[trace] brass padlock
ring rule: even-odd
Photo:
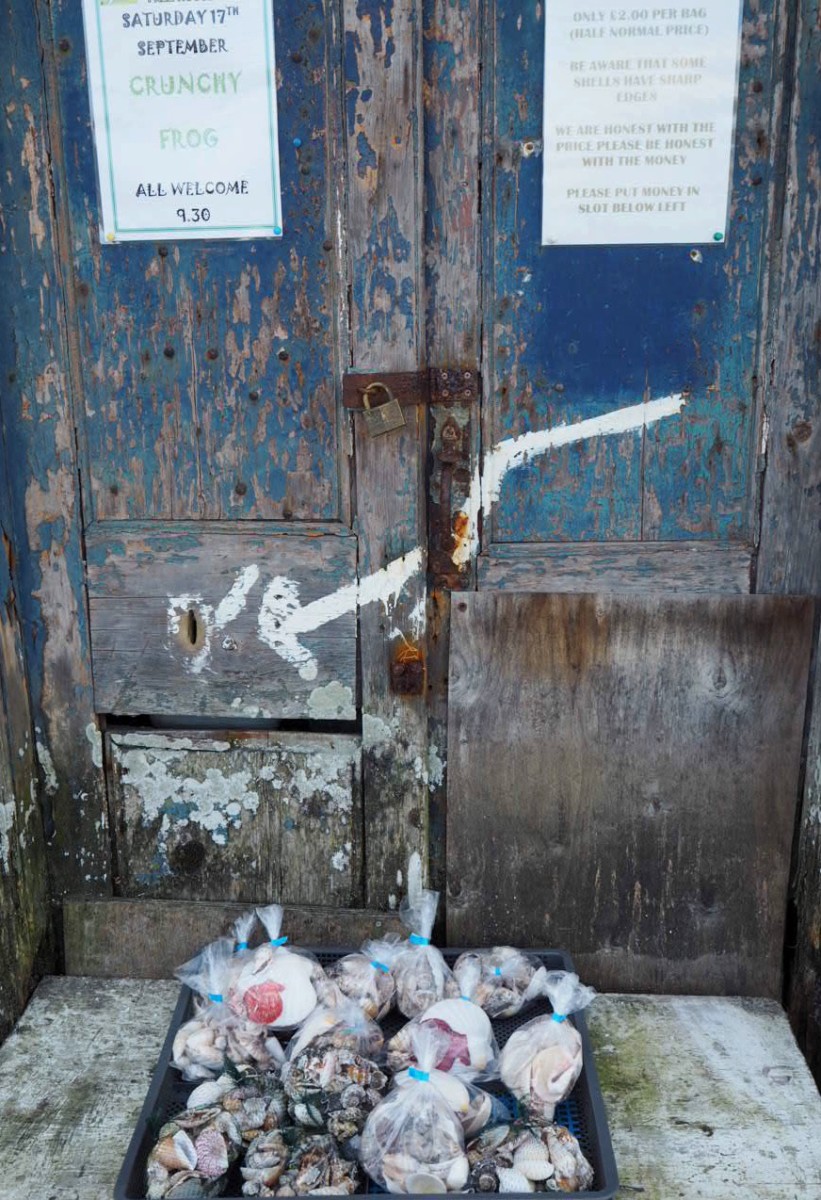
[[[386,384],[377,381],[368,385],[363,392],[364,417],[369,435],[373,438],[405,426],[405,421],[400,404]],[[372,408],[370,401],[371,395],[377,391],[383,391],[388,398],[384,403]]]

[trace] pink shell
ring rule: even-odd
[[[229,1164],[227,1150],[222,1134],[214,1128],[206,1128],[196,1140],[195,1145],[197,1153],[197,1171],[210,1178],[216,1178],[224,1174],[228,1169]]]

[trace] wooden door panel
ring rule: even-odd
[[[339,51],[334,10],[315,0],[275,8],[284,234],[280,240],[99,244],[97,189],[84,60],[82,23],[79,0],[59,0],[53,11],[62,122],[65,197],[72,225],[70,290],[83,403],[78,406],[88,481],[87,518],[336,520],[347,517],[337,425],[339,367],[337,254],[333,239],[341,185],[337,88]],[[186,179],[183,152],[177,170]]]
[[[356,538],[313,531],[313,536],[290,536],[279,527],[214,528],[179,524],[159,529],[157,522],[126,533],[100,522],[87,533],[88,579],[95,703],[99,712],[123,715],[198,715],[236,719],[283,718],[353,720],[357,712],[355,601],[317,614],[305,632],[287,633],[287,617],[351,584],[356,577]]]
[[[486,120],[496,154],[488,156],[484,279],[487,336],[485,446],[529,432],[592,418],[650,399],[683,393],[684,409],[643,431],[594,437],[535,456],[506,476],[492,514],[485,514],[486,544],[520,543],[708,540],[752,543],[758,425],[754,373],[768,184],[771,178],[769,123],[773,92],[774,35],[771,5],[746,4],[744,27],[728,238],[725,245],[541,247],[541,138],[544,26],[542,5],[521,9],[498,0],[488,23]]]
[[[141,732],[118,732],[106,738],[110,769],[114,834],[121,895],[204,900],[279,901],[301,905],[334,904],[343,907],[362,903],[361,747],[359,737],[275,733],[235,734]]]
[[[558,945],[571,947],[575,962],[597,987],[616,990],[727,992],[780,996],[787,892],[812,637],[813,605],[808,599],[739,596],[682,598],[551,595],[527,596],[490,592],[460,596],[453,606],[449,699],[448,938],[451,943]]]

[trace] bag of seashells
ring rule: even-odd
[[[396,1077],[394,1089],[370,1113],[361,1136],[360,1160],[366,1172],[380,1186],[392,1193],[407,1194],[455,1192],[464,1190],[468,1180],[469,1166],[465,1150],[462,1124],[445,1093],[452,1086],[432,1079],[436,1061],[442,1056],[445,1037],[436,1027],[419,1025],[413,1031],[413,1056],[418,1065]]]
[[[509,946],[498,946],[492,948],[467,952],[459,956],[453,968],[453,972],[464,994],[463,976],[470,977],[477,964],[480,972],[480,979],[472,994],[473,999],[492,1019],[513,1017],[543,995],[547,971],[537,956]]]
[[[368,1018],[358,1004],[339,993],[335,1003],[318,1005],[294,1033],[287,1047],[283,1078],[287,1070],[288,1064],[308,1046],[313,1045],[317,1049],[328,1047],[345,1048],[372,1060],[379,1057],[383,1048],[384,1036],[377,1022]]]
[[[392,934],[380,939],[372,939],[365,942],[358,953],[345,955],[327,968],[327,974],[345,996],[357,1002],[369,1018],[379,1020],[386,1016],[394,1004],[396,988],[392,970],[396,957],[405,944],[397,934]]]
[[[525,1107],[532,1120],[549,1122],[553,1120],[555,1106],[569,1095],[582,1070],[582,1040],[578,1030],[567,1019],[569,1015],[588,1006],[596,995],[593,988],[581,984],[576,974],[564,971],[547,973],[544,990],[553,1008],[553,1013],[539,1016],[527,1022],[513,1033],[502,1050],[499,1066],[502,1081]]]
[[[433,1004],[447,997],[459,997],[459,987],[440,950],[430,944],[438,903],[438,891],[420,890],[414,898],[405,897],[400,905],[400,917],[407,928],[411,930],[410,936],[396,955],[392,968],[396,989],[396,1003],[399,1010],[405,1017],[412,1018],[424,1012]]]
[[[474,1000],[480,984],[481,968],[477,960],[467,963],[461,974],[462,995],[437,1001],[396,1033],[387,1043],[387,1063],[394,1072],[414,1064],[413,1050],[415,1029],[419,1027],[433,1027],[441,1033],[441,1056],[433,1066],[444,1073],[459,1068],[471,1072],[474,1078],[490,1079],[498,1077],[499,1050],[489,1017]]]
[[[287,945],[288,937],[281,934],[284,913],[281,905],[273,904],[256,911],[268,935],[268,941],[251,952],[230,991],[228,999],[232,1009],[240,1016],[273,1029],[291,1029],[301,1024],[319,1003],[332,1002],[338,994],[317,959],[308,951]]]
[[[554,1124],[539,1127],[516,1122],[491,1126],[468,1144],[467,1151],[470,1167],[469,1190],[475,1192],[524,1193],[538,1191],[576,1192],[589,1189],[594,1181],[594,1172],[574,1135],[566,1127]]]
[[[255,1066],[264,1071],[281,1067],[284,1055],[280,1042],[265,1027],[237,1016],[226,1003],[235,966],[233,944],[231,938],[220,938],[207,946],[193,959],[175,970],[176,976],[196,993],[195,1015],[180,1026],[173,1041],[172,1064],[189,1081],[213,1079],[221,1074],[227,1061]]]

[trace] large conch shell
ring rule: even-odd
[[[554,1008],[554,1013],[535,1018],[519,1028],[511,1035],[502,1052],[499,1064],[502,1081],[537,1120],[548,1122],[553,1120],[556,1105],[569,1095],[582,1070],[582,1039],[578,1031],[565,1017],[589,1004],[595,995],[593,989],[580,984],[578,976],[568,972],[552,972],[546,977],[545,990]]]

